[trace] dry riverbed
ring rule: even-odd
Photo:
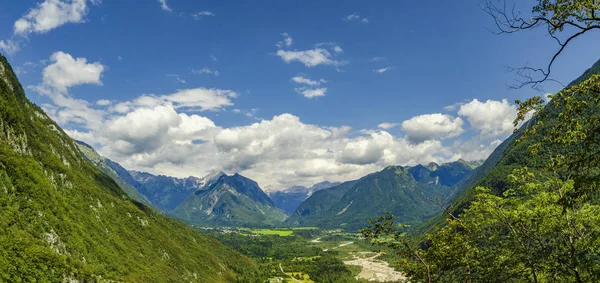
[[[377,254],[371,257],[363,258],[353,255],[353,259],[348,261],[343,262],[348,265],[361,266],[362,270],[356,278],[359,279],[365,279],[369,281],[385,282],[386,281],[399,281],[407,279],[402,273],[396,271],[386,262],[375,259],[381,254]]]

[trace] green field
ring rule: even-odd
[[[288,229],[247,229],[249,230],[244,230],[242,231],[247,231],[252,234],[255,235],[277,235],[285,237],[293,235],[293,231]]]
[[[239,229],[240,234],[248,236],[253,235],[276,235],[284,237],[292,236],[294,233],[294,231],[305,231],[320,230],[316,227],[295,227],[293,228],[276,228],[268,229],[264,228],[248,229]]]

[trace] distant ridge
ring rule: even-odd
[[[473,171],[473,164],[461,160],[440,165],[431,162],[425,166],[419,165],[411,167],[389,166],[383,170],[366,176],[354,181],[346,182],[334,187],[316,192],[301,204],[291,216],[286,220],[286,224],[296,226],[316,226],[324,228],[341,228],[353,231],[363,228],[368,224],[366,218],[375,218],[388,211],[400,217],[402,222],[408,224],[419,223],[437,214],[441,209],[433,200],[438,198],[444,200],[454,184],[461,181]]]

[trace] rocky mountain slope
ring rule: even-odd
[[[219,179],[224,173],[219,171],[213,172],[202,178],[192,177],[182,178],[160,175],[155,175],[145,172],[129,171],[135,182],[139,183],[138,191],[152,202],[158,208],[165,212],[170,213],[188,197],[197,191]]]
[[[281,224],[285,218],[284,212],[277,208],[270,198],[263,191],[256,182],[249,179],[238,174],[230,175],[222,175],[217,181],[210,185],[206,186],[192,194],[173,210],[173,216],[191,225],[224,226],[250,226],[254,227],[261,226],[276,226]]]

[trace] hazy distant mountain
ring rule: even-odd
[[[283,210],[287,215],[291,215],[301,203],[309,197],[314,193],[320,190],[330,188],[336,186],[340,184],[339,182],[330,182],[326,181],[319,183],[315,184],[309,188],[302,186],[294,186],[284,190],[276,191],[270,191],[267,193],[273,201],[277,207]]]
[[[179,178],[161,175],[155,175],[145,172],[129,171],[135,182],[139,183],[138,191],[152,202],[158,208],[166,212],[171,212],[189,196],[205,186],[211,184],[225,173],[218,171],[213,172],[202,178],[193,177]]]
[[[266,226],[281,225],[285,217],[284,212],[275,206],[271,199],[266,195],[256,182],[238,174],[231,175],[233,176],[222,175],[213,183],[198,190],[187,198],[178,206],[173,211],[174,216],[189,224],[195,225],[220,226]]]
[[[359,230],[367,225],[366,219],[376,217],[388,211],[400,217],[400,221],[407,224],[418,223],[435,215],[441,208],[431,200],[438,198],[444,199],[449,192],[450,188],[471,173],[473,169],[467,162],[461,160],[455,162],[439,165],[432,163],[425,166],[419,165],[412,167],[390,166],[381,171],[366,176],[356,181],[346,182],[334,187],[316,192],[299,206],[286,222],[291,225],[306,226],[317,226],[327,228],[344,228],[350,230]]]

